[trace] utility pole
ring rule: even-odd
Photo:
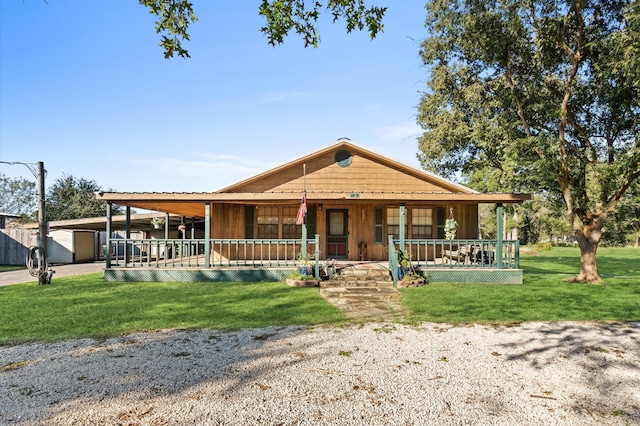
[[[35,249],[38,261],[38,272],[37,270],[38,281],[39,285],[50,284],[51,278],[53,271],[48,269],[46,260],[47,254],[47,239],[48,227],[46,219],[45,204],[45,171],[43,162],[36,162],[36,169],[33,168],[34,163],[10,162],[0,161],[2,163],[12,165],[21,164],[27,167],[38,181],[38,188],[37,192],[38,202],[38,240],[37,247],[31,247],[30,250]],[[27,264],[29,271],[32,276],[36,276],[36,271],[31,269],[31,264],[33,252],[30,251]]]
[[[44,162],[37,162],[38,178],[38,204],[39,240],[39,245],[41,252],[38,261],[39,272],[38,276],[39,285],[49,284],[51,282],[46,270],[47,244],[47,226],[45,206],[45,177]]]

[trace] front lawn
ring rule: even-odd
[[[0,287],[0,344],[39,340],[47,341],[71,338],[111,336],[138,331],[177,328],[233,329],[293,325],[341,324],[348,320],[343,313],[320,297],[317,288],[292,288],[283,283],[105,283],[100,272],[77,276],[56,278],[50,286],[39,286],[33,283]],[[640,248],[601,248],[598,253],[599,269],[605,285],[574,284],[561,281],[579,271],[579,251],[574,248],[555,248],[538,254],[524,250],[521,263],[525,271],[525,285],[457,284],[432,284],[417,288],[402,289],[402,301],[407,309],[406,322],[482,323],[513,323],[531,321],[640,321]]]
[[[213,282],[191,283],[104,283],[101,272],[76,276],[56,278],[51,285],[20,284],[0,287],[0,298],[2,305],[0,312],[0,344],[5,343],[38,340],[50,341],[69,338],[110,336],[136,331],[176,328],[200,328],[233,329],[304,324],[309,325],[344,322],[347,318],[340,310],[329,304],[319,295],[317,288],[292,288],[283,283],[219,283]]]
[[[410,313],[407,320],[411,322],[431,321],[457,323],[477,322],[508,323],[534,321],[640,321],[640,248],[599,248],[598,253],[599,271],[604,281],[604,285],[566,283],[562,280],[578,273],[580,260],[578,247],[556,247],[549,251],[535,252],[526,249],[522,250],[521,265],[524,270],[524,286],[476,284],[431,284],[425,287],[402,289],[403,300]]]

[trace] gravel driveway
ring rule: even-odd
[[[333,328],[286,327],[228,332],[172,330],[128,335],[104,340],[87,339],[0,347],[0,424],[33,425],[249,425],[587,425],[640,425],[640,322],[612,324],[574,323],[525,323],[514,327],[475,325],[454,326],[428,323],[412,327],[389,323]]]

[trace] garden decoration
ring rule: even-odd
[[[449,217],[445,222],[444,230],[446,239],[450,240],[455,239],[457,230],[458,228],[458,224],[455,220],[453,214],[453,208],[450,208],[450,213]]]

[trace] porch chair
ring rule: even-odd
[[[453,262],[461,264],[467,263],[473,261],[474,257],[473,256],[475,247],[473,244],[463,245],[459,246],[457,250],[443,250],[443,263],[453,263]]]

